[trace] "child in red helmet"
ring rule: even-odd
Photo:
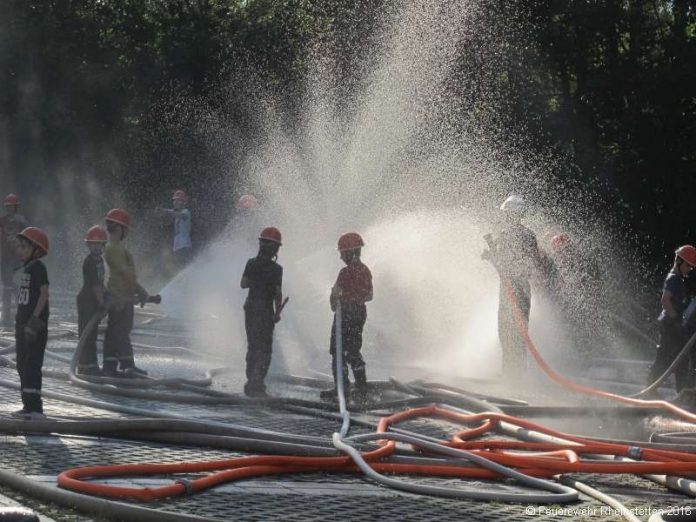
[[[40,259],[48,253],[48,238],[44,231],[35,227],[27,227],[17,235],[18,243],[17,251],[23,267],[23,271],[17,297],[17,311],[15,325],[16,351],[17,369],[20,379],[23,408],[13,413],[13,416],[31,419],[40,419],[44,417],[41,394],[42,382],[42,368],[47,339],[47,323],[49,316],[49,284],[46,267]]]
[[[2,326],[11,327],[11,301],[15,288],[13,279],[15,271],[22,265],[21,261],[17,254],[18,245],[16,237],[22,230],[28,226],[25,218],[18,213],[19,199],[15,194],[8,194],[3,201],[7,214],[0,218],[0,275],[3,287],[2,300]]]
[[[83,286],[77,297],[78,323],[78,332],[81,339],[87,325],[94,316],[105,312],[105,289],[104,285],[105,267],[104,260],[102,255],[108,238],[106,230],[100,226],[96,225],[89,229],[84,239],[89,252],[83,263]],[[102,375],[97,360],[97,326],[91,331],[86,333],[87,337],[84,341],[78,362],[77,370],[80,375]]]
[[[364,242],[359,234],[350,232],[342,235],[338,241],[338,249],[342,260],[346,265],[339,273],[330,295],[330,305],[335,313],[340,300],[343,338],[343,379],[346,395],[349,396],[348,365],[352,368],[356,389],[356,399],[365,400],[367,396],[367,384],[365,363],[361,353],[363,331],[367,316],[365,303],[373,299],[372,275],[368,267],[361,262],[360,255]],[[330,351],[332,358],[332,372],[335,384],[337,380],[336,339],[336,317],[334,316],[331,332]],[[337,398],[337,387],[320,392],[320,397],[325,400]]]
[[[658,319],[659,323],[659,343],[657,347],[656,356],[649,375],[649,382],[652,383],[662,375],[682,349],[686,341],[686,337],[682,325],[682,314],[687,306],[685,280],[696,264],[696,248],[690,245],[685,245],[678,248],[675,252],[675,261],[664,282],[661,300],[662,311]],[[678,392],[692,385],[689,374],[690,358],[686,357],[675,370],[676,388]]]
[[[147,291],[138,283],[134,261],[132,256],[123,243],[130,226],[130,215],[122,209],[111,209],[105,218],[108,235],[108,241],[105,248],[104,257],[109,270],[109,276],[106,286],[109,296],[108,317],[103,346],[103,375],[109,377],[117,376],[117,365],[128,375],[135,377],[147,376],[147,372],[135,366],[130,334],[133,326],[133,307],[136,302],[145,303],[149,298]]]
[[[279,248],[282,244],[282,235],[276,227],[266,227],[259,236],[259,250],[257,256],[248,260],[240,284],[242,289],[250,289],[244,305],[245,317],[245,327],[248,344],[246,359],[246,373],[247,381],[244,387],[244,394],[250,397],[267,397],[264,381],[271,363],[273,334],[275,324],[279,321],[282,308],[282,281],[283,269],[276,261]]]

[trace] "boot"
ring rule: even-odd
[[[353,373],[355,380],[355,387],[353,395],[353,399],[358,403],[364,403],[368,400],[369,394],[365,368],[364,367],[360,369],[353,369]]]
[[[338,390],[335,385],[332,389],[326,390],[320,392],[320,399],[330,401],[338,401]],[[346,397],[346,401],[350,396],[350,388],[351,390],[350,382],[346,379],[344,382],[344,396]]]

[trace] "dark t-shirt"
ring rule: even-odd
[[[519,224],[502,231],[496,241],[497,264],[501,273],[508,277],[515,278],[528,279],[537,267],[539,260],[539,251],[536,237],[532,231],[523,225]]]
[[[90,254],[85,259],[83,263],[83,286],[80,292],[79,297],[84,300],[96,302],[97,299],[93,289],[95,287],[104,285],[105,269],[104,260],[101,255],[97,256]]]
[[[40,288],[45,285],[49,285],[46,267],[40,260],[35,259],[25,265],[18,290],[17,299],[17,304],[16,325],[22,325],[27,322],[35,310],[40,294]],[[38,317],[45,322],[48,322],[49,312],[48,301]]]
[[[251,307],[256,308],[265,308],[272,306],[276,293],[276,289],[282,286],[282,279],[283,271],[282,267],[273,260],[261,257],[256,257],[248,260],[244,270],[243,277],[247,279],[249,283],[249,292],[245,304],[245,308]]]
[[[372,282],[372,275],[368,267],[358,260],[350,263],[340,270],[336,284],[342,291],[341,303],[364,304],[373,291]]]
[[[684,278],[678,274],[671,272],[666,277],[663,287],[663,292],[668,292],[672,295],[671,302],[673,307],[680,319],[686,307],[686,288],[684,282]],[[667,318],[667,314],[664,309],[660,315],[659,319],[663,320]]]

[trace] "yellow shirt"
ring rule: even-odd
[[[130,253],[125,247],[121,241],[108,241],[104,251],[104,258],[108,268],[108,278],[106,286],[107,290],[116,297],[134,302],[135,296],[139,289],[134,262]]]

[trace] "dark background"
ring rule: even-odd
[[[346,73],[346,90],[351,88],[351,63],[367,56],[378,20],[398,3],[379,0],[186,0],[172,1],[100,0],[4,0],[0,2],[0,191],[18,191],[35,221],[68,222],[73,212],[100,216],[109,206],[122,205],[134,211],[167,205],[173,189],[184,186],[191,193],[198,238],[203,242],[220,231],[233,211],[233,203],[244,190],[238,167],[257,130],[245,107],[255,84],[285,100],[288,121],[302,109],[296,104],[306,76],[308,58],[316,47],[329,43],[344,62],[336,68]],[[694,240],[694,209],[696,153],[696,7],[687,0],[549,0],[482,1],[480,9],[500,38],[510,37],[513,47],[498,80],[506,98],[502,125],[513,143],[516,129],[524,129],[524,150],[563,157],[551,170],[558,190],[549,192],[551,202],[561,204],[569,187],[585,189],[594,194],[586,203],[626,240],[625,248],[643,264],[655,282],[669,263],[674,247]],[[219,143],[210,144],[210,127],[218,131]],[[452,81],[452,96],[457,94],[458,82]],[[526,44],[517,42],[522,27]],[[205,138],[197,129],[207,124]],[[172,224],[162,220],[163,232]]]

